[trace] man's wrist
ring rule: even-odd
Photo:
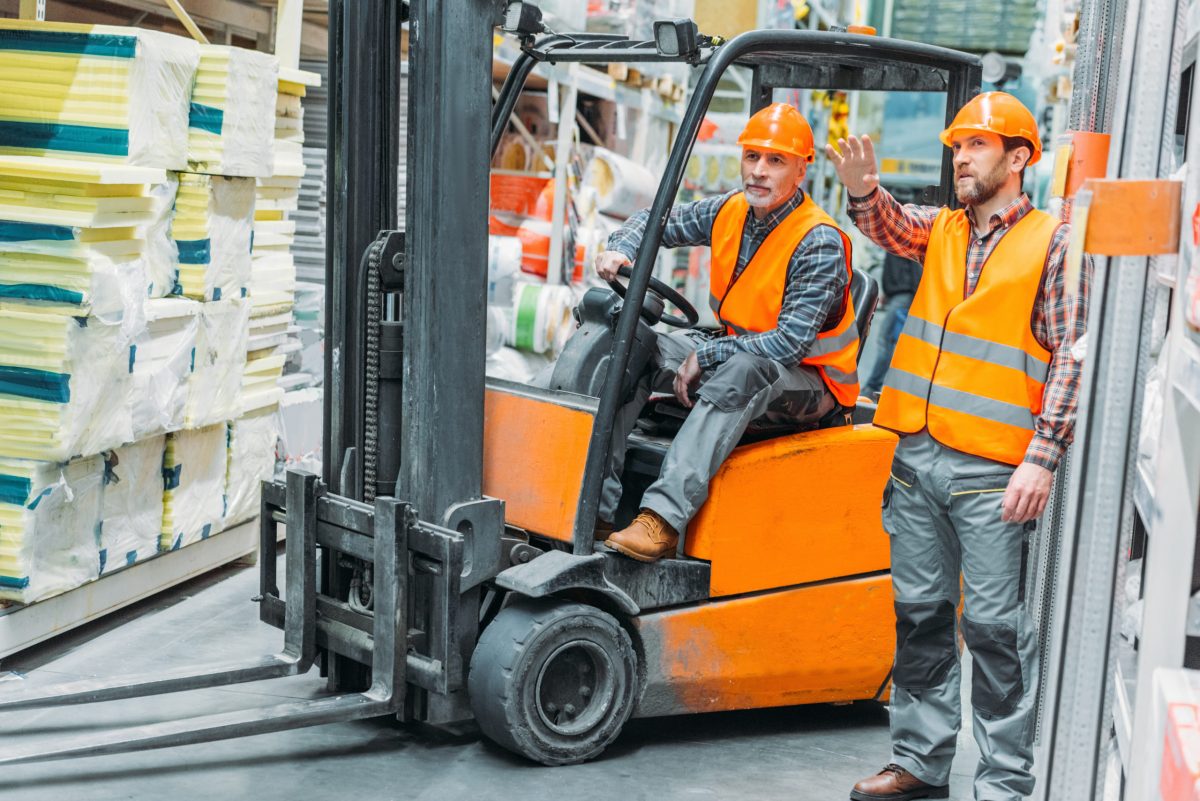
[[[1052,472],[1056,470],[1066,450],[1066,444],[1045,436],[1035,435],[1027,449],[1023,461],[1040,466]]]
[[[879,195],[879,187],[874,187],[867,193],[861,196],[852,194],[847,188],[847,199],[849,204],[853,206],[864,206],[869,205],[872,200]]]

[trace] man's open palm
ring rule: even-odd
[[[839,178],[852,196],[861,197],[871,194],[880,182],[874,147],[869,136],[860,137],[850,136],[845,139],[838,139],[838,150],[828,143],[825,147],[825,152],[838,174]]]

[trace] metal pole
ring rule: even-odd
[[[401,461],[396,496],[411,504],[422,520],[441,523],[455,506],[482,498],[484,385],[487,249],[489,137],[481,134],[481,120],[491,120],[491,74],[494,4],[488,0],[461,0],[453,3],[413,0],[409,73],[410,107],[407,159],[406,264],[401,316],[405,330]],[[429,695],[429,720],[437,723],[470,715],[460,681],[447,695]],[[461,643],[473,642],[478,622],[477,588],[449,600],[458,605],[457,630]],[[500,537],[500,532],[473,531],[467,522],[461,529],[464,536]],[[462,665],[448,665],[447,672],[458,678]]]

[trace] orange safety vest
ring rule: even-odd
[[[851,261],[851,241],[829,216],[808,197],[770,232],[737,278],[733,279],[749,205],[742,192],[727,199],[719,211],[712,228],[712,253],[710,269],[710,306],[729,336],[763,332],[776,328],[783,303],[788,267],[794,251],[809,232],[818,225],[827,225],[835,229],[842,238],[846,259],[847,281],[843,296],[844,313],[832,330],[821,331],[802,364],[817,368],[830,391],[843,406],[854,406],[859,392],[857,365],[859,339],[850,295]]]
[[[967,251],[973,228],[964,210],[943,209],[934,221],[925,258],[923,275],[892,358],[873,423],[900,433],[917,433],[925,427],[938,442],[963,452],[1009,464],[1020,464],[1032,439],[1052,355],[1032,334],[1032,313],[1059,220],[1046,213],[1032,209],[1005,233],[985,262],[974,293],[965,298]]]

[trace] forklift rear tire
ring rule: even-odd
[[[484,734],[503,747],[549,766],[584,762],[597,756],[617,737],[632,711],[638,683],[637,657],[630,636],[611,615],[587,604],[550,599],[520,598],[502,610],[483,633],[472,656],[468,684],[472,710]]]

